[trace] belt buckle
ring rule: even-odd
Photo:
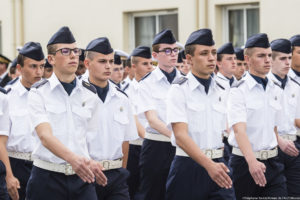
[[[105,170],[108,170],[110,166],[110,162],[108,161],[103,161],[103,168],[104,166]]]
[[[73,170],[71,165],[70,164],[66,164],[65,167],[65,173],[64,174],[68,176],[69,175],[73,175]]]
[[[269,156],[269,154],[268,150],[262,150],[260,153],[261,160],[267,160]]]
[[[212,149],[209,149],[205,150],[205,155],[211,159],[212,159],[213,155],[213,150]]]

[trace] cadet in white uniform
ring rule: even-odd
[[[8,105],[6,91],[6,90],[1,87],[0,88],[0,140],[3,140],[9,133],[9,124]],[[7,191],[6,182],[6,169],[4,163],[3,165],[3,160],[7,159],[7,154],[5,154],[6,150],[6,146],[4,145],[0,145],[0,192],[0,199],[7,200],[9,200],[9,196]]]
[[[87,53],[86,52],[85,66],[90,70],[89,82],[96,88],[98,96],[98,108],[95,114],[99,115],[97,132],[93,133],[88,133],[87,137],[88,147],[91,158],[102,164],[105,169],[104,173],[108,179],[108,184],[104,187],[97,184],[96,189],[98,200],[129,200],[129,195],[127,181],[129,174],[126,169],[128,155],[129,141],[134,140],[138,137],[131,104],[126,94],[109,81],[114,58],[113,50],[107,38],[97,38],[89,43],[86,49]]]
[[[235,199],[232,187],[232,182],[228,174],[229,170],[224,163],[223,153],[222,132],[226,125],[226,103],[225,99],[226,93],[225,89],[215,80],[211,76],[216,64],[216,50],[211,30],[207,29],[201,29],[192,33],[189,37],[185,46],[186,56],[191,65],[191,72],[185,76],[175,80],[168,94],[167,103],[167,120],[172,126],[176,141],[176,155],[172,163],[166,186],[167,187],[166,200],[176,200],[187,199],[191,200],[202,199]]]
[[[172,133],[170,125],[167,127],[166,120],[166,96],[169,89],[174,78],[182,76],[179,71],[175,67],[179,50],[176,44],[175,38],[170,30],[163,30],[155,36],[152,46],[152,55],[158,62],[158,66],[150,73],[145,76],[140,82],[138,104],[138,113],[145,113],[148,123],[146,130],[145,139],[142,146],[140,161],[140,182],[140,186],[135,198],[137,200],[151,200],[153,199],[160,200],[165,198],[165,185],[171,163],[175,154],[175,148],[171,145],[170,138]]]
[[[54,34],[49,41],[47,46],[49,63],[53,66],[54,72],[50,78],[34,85],[31,89],[28,96],[29,109],[32,125],[35,129],[40,140],[38,142],[33,152],[34,164],[27,187],[27,200],[64,200],[69,199],[84,200],[88,199],[95,200],[97,199],[95,188],[93,184],[96,175],[98,183],[106,184],[106,177],[101,171],[103,168],[100,163],[90,160],[86,138],[88,134],[96,132],[98,123],[96,110],[98,103],[98,98],[95,88],[85,81],[79,81],[75,74],[78,66],[78,62],[81,51],[76,45],[74,38],[68,27],[62,27],[59,31]]]
[[[9,132],[6,136],[1,138],[1,145],[7,148],[7,152],[5,148],[5,157],[4,161],[7,171],[7,176],[6,178],[8,191],[11,198],[16,199],[25,200],[26,196],[26,188],[28,180],[29,179],[32,167],[32,161],[31,154],[36,144],[36,139],[34,135],[34,129],[28,116],[29,115],[28,106],[28,94],[31,87],[34,83],[41,80],[43,74],[44,60],[44,56],[41,45],[39,43],[31,42],[27,42],[19,52],[17,63],[17,69],[20,71],[22,78],[17,81],[9,90],[7,97],[8,97],[9,115],[10,122],[9,123]],[[9,156],[8,160],[7,154]]]
[[[143,142],[143,138],[145,137],[145,128],[147,124],[147,120],[144,113],[137,114],[138,102],[137,100],[138,96],[139,81],[148,73],[152,71],[152,66],[151,51],[149,47],[143,46],[139,46],[135,48],[131,54],[131,68],[134,72],[134,78],[130,83],[126,92],[128,95],[130,100],[133,107],[133,111],[135,116],[136,124],[139,137],[137,140],[131,141],[130,140],[129,153],[127,167],[130,173],[130,177],[128,179],[129,193],[132,200],[139,186],[139,162],[140,158],[141,146]]]
[[[277,145],[278,146],[276,126],[280,125],[282,108],[281,104],[282,88],[266,78],[266,74],[269,72],[271,65],[271,50],[268,39],[267,34],[256,34],[248,39],[245,46],[245,59],[249,66],[249,73],[244,77],[244,81],[235,88],[231,88],[228,101],[228,118],[229,126],[233,128],[235,134],[230,134],[228,141],[233,147],[232,154],[229,163],[233,171],[233,182],[237,200],[245,197],[281,197],[287,195],[285,179],[283,172],[283,165],[279,162]]]
[[[234,48],[234,51],[236,55],[237,59],[236,69],[234,73],[234,77],[236,78],[237,82],[237,84],[241,82],[242,79],[245,75],[246,70],[247,66],[247,64],[244,59],[244,49],[237,47],[238,48]]]
[[[280,85],[283,90],[283,105],[282,120],[284,120],[281,126],[277,128],[279,136],[279,146],[291,155],[284,154],[279,148],[279,156],[281,161],[284,165],[284,173],[287,179],[288,197],[300,197],[300,192],[299,188],[300,182],[300,158],[299,154],[300,146],[300,138],[296,136],[297,130],[295,124],[295,120],[300,120],[300,83],[289,77],[287,75],[289,71],[291,62],[291,44],[289,40],[285,39],[278,39],[271,42],[272,54],[272,71],[268,74],[268,78],[275,83]]]

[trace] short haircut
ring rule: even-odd
[[[48,55],[54,55],[56,52],[57,45],[55,44],[51,44],[53,45],[48,45],[47,48]]]
[[[9,70],[10,75],[11,74],[15,74],[16,72],[16,67],[10,67]]]
[[[131,59],[131,63],[136,65],[136,63],[137,65],[139,61],[139,57],[136,56],[132,56]]]
[[[244,55],[246,55],[250,57],[251,55],[252,57],[253,52],[253,48],[245,48],[244,51]]]
[[[194,44],[190,45],[189,45],[185,47],[185,55],[190,54],[192,56],[194,56],[195,48],[196,50],[196,45]]]
[[[217,54],[217,61],[220,61],[218,62],[222,61],[222,59],[224,56],[224,54]]]
[[[160,44],[154,44],[156,45],[152,45],[152,50],[153,52],[157,52],[158,53],[159,52]]]
[[[24,55],[20,54],[19,54],[17,58],[17,64],[19,64],[22,68],[24,66],[24,62],[26,58]]]
[[[90,60],[93,60],[95,56],[95,53],[92,51],[85,51],[84,55],[85,57],[86,58]]]
[[[278,54],[281,52],[276,51],[272,51],[272,60],[275,60],[276,57],[280,55]]]
[[[123,64],[124,66],[123,65],[124,68],[127,67],[131,68],[131,58],[129,59],[124,60]]]

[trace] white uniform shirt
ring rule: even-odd
[[[88,133],[87,138],[88,143],[88,147],[91,158],[98,161],[107,160],[114,160],[123,157],[122,148],[122,142],[127,141],[134,140],[138,138],[137,130],[134,119],[131,105],[129,100],[127,96],[121,92],[117,90],[115,85],[109,81],[109,90],[106,97],[104,104],[99,97],[97,102],[99,106],[98,105],[97,115],[99,116],[98,123],[97,131],[93,133]]]
[[[121,84],[119,85],[121,85],[121,89],[122,91],[126,91],[127,93],[127,90],[130,85],[130,84],[133,80],[132,81],[129,77],[129,74],[122,82],[121,80]]]
[[[9,116],[8,112],[9,112],[8,106],[7,95],[0,91],[0,135],[4,135],[8,136],[9,132]]]
[[[223,147],[224,145],[222,141],[222,132],[226,125],[226,103],[224,97],[226,91],[216,84],[216,81],[212,78],[208,93],[206,94],[204,86],[203,87],[190,71],[186,77],[188,80],[181,84],[172,84],[172,86],[168,93],[167,102],[167,120],[168,124],[179,122],[183,122],[188,124],[188,134],[201,149],[217,149]]]
[[[284,120],[284,122],[280,124],[282,125],[278,127],[277,126],[278,134],[292,134],[292,135],[296,134],[297,130],[295,126],[295,119],[300,119],[300,85],[299,85],[293,81],[288,77],[287,79],[288,79],[285,87],[283,91],[283,109],[282,116],[283,114],[282,120]],[[275,77],[273,73],[270,72],[267,77],[274,82],[275,82],[281,86],[281,82]]]
[[[24,87],[19,79],[11,88],[10,92],[7,94],[8,100],[9,109],[10,129],[8,137],[7,148],[8,151],[16,152],[31,153],[35,147],[37,138],[34,135],[34,127],[33,127],[29,116],[28,99],[28,95],[29,91]]]
[[[138,100],[139,84],[136,80],[135,77],[129,85],[128,89],[126,90],[126,94],[127,94],[131,102],[131,103],[133,110],[134,115],[137,115],[139,121],[143,127],[147,127],[146,126],[148,122],[146,118],[144,113],[137,114],[139,113],[137,112],[138,106]]]
[[[297,76],[295,72],[291,69],[290,68],[288,75],[289,77],[294,79],[295,80],[299,83],[300,83],[300,76]]]
[[[280,125],[281,117],[280,113],[282,110],[281,102],[282,90],[279,86],[276,85],[269,79],[266,87],[266,91],[264,90],[262,85],[260,84],[248,73],[244,78],[244,82],[239,87],[235,88],[231,88],[228,101],[228,122],[230,127],[237,123],[242,122],[246,122],[246,132],[252,147],[253,151],[268,150],[273,148],[277,146],[277,139],[274,131],[274,127]],[[235,134],[230,134],[228,141],[233,147],[238,147],[238,145],[235,138]]]
[[[95,113],[98,103],[98,98],[97,94],[83,86],[82,81],[76,80],[76,86],[73,90],[70,96],[67,93],[55,74],[54,72],[46,83],[36,88],[32,88],[29,93],[28,100],[30,116],[32,121],[33,127],[45,122],[50,123],[53,135],[71,151],[78,155],[89,158],[88,148],[86,140],[87,132],[91,132],[96,131],[98,121],[97,121]],[[39,139],[36,147],[33,152],[33,156],[42,160],[54,163],[65,164],[66,162],[53,154],[46,148],[42,144]]]
[[[166,77],[158,66],[152,72],[144,77],[144,79],[139,82],[139,89],[138,106],[137,113],[143,113],[150,110],[155,110],[159,119],[163,122],[166,123],[166,99],[169,88],[170,89],[171,85],[168,81]],[[151,133],[160,134],[148,124],[147,123],[146,130],[146,131]],[[176,76],[174,80],[177,78],[182,76],[180,72],[176,69]],[[168,126],[169,130],[171,130],[171,126],[169,124]]]

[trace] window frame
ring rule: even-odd
[[[155,18],[155,33],[158,33],[159,27],[159,16],[177,14],[177,18],[178,16],[178,10],[176,9],[169,9],[167,10],[152,11],[134,12],[130,13],[129,19],[129,47],[130,49],[134,49],[135,47],[135,18],[138,17],[147,17],[154,16]],[[178,31],[178,38],[179,36],[179,29]]]
[[[244,41],[247,41],[247,10],[252,9],[260,9],[259,4],[242,4],[240,5],[236,5],[224,6],[223,9],[223,31],[224,29],[223,36],[223,41],[228,42],[229,42],[229,11],[239,10],[243,10],[243,15],[244,21],[243,19],[244,28],[243,26],[244,32]],[[260,21],[260,17],[259,15],[259,19]],[[259,28],[260,30],[260,27]]]

